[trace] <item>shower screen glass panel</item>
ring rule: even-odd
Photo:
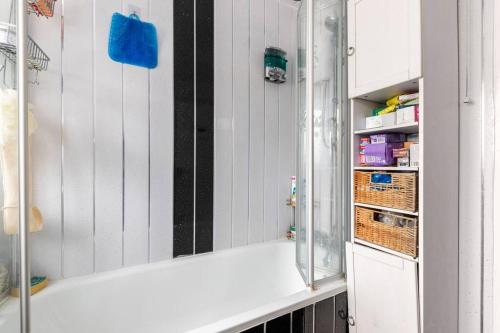
[[[297,266],[306,283],[310,283],[307,280],[308,254],[307,241],[307,223],[306,219],[307,213],[306,196],[307,148],[307,131],[306,123],[307,119],[306,106],[306,73],[305,69],[306,63],[306,7],[303,1],[299,10],[297,28],[298,26],[297,75],[297,107],[298,111],[297,120],[297,124],[298,128],[297,133],[297,194],[296,219],[296,258]]]
[[[10,292],[16,293],[16,289],[19,285],[19,272],[18,251],[19,241],[17,229],[18,218],[17,199],[18,191],[17,172],[17,153],[18,149],[17,132],[17,121],[13,126],[12,122],[17,116],[16,65],[8,59],[4,53],[0,53],[0,121],[3,125],[0,131],[0,180],[3,184],[0,188],[0,201],[3,208],[0,217],[0,322],[3,316],[19,316],[18,312],[19,302],[18,298],[9,298]],[[0,1],[0,33],[11,33],[12,29],[8,24],[15,24],[15,9],[12,1]],[[19,319],[12,320],[18,325]]]
[[[343,54],[343,5],[341,0],[326,0],[324,1],[315,1],[314,26],[314,223],[314,272],[315,280],[341,275],[344,270],[344,245],[347,222],[347,197],[348,193],[347,178],[347,143],[345,135],[347,124]],[[304,4],[299,11],[298,90],[298,142],[297,191],[298,195],[297,220],[297,260],[299,268],[304,271],[307,266],[306,235],[306,199],[305,194],[307,154],[306,138],[305,77],[305,28],[306,12]]]

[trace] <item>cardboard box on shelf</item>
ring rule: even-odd
[[[417,115],[419,106],[417,105],[413,105],[411,106],[402,108],[397,110],[396,113],[396,123],[399,124],[413,123],[413,122],[417,121]]]
[[[383,143],[379,144],[370,144],[366,146],[365,153],[365,161],[367,165],[374,166],[387,166],[394,165],[396,161],[393,156],[393,149],[398,149],[402,148],[403,144],[401,143]]]
[[[399,149],[394,149],[393,151],[393,155],[395,158],[404,157],[409,157],[409,149],[403,148]]]
[[[404,142],[406,138],[406,134],[391,133],[387,133],[389,134],[375,134],[370,136],[370,140],[372,144],[379,143],[400,143]]]

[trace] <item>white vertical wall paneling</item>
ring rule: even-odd
[[[249,75],[250,85],[250,109],[249,164],[249,208],[248,231],[248,243],[262,242],[264,238],[264,169],[265,147],[265,107],[264,96],[265,82],[263,78],[263,62],[265,46],[265,0],[250,0],[250,46],[249,61],[250,71]]]
[[[481,174],[481,152],[477,144],[481,142],[481,3],[473,1],[462,1],[460,5],[460,60],[460,119],[461,125],[460,132],[460,166],[459,221],[460,230],[459,237],[460,274],[459,281],[459,331],[463,333],[480,331],[481,315],[480,311],[481,297]],[[471,98],[472,103],[462,103],[467,95]]]
[[[96,227],[95,236],[95,263],[96,271],[104,271],[122,267],[122,223],[123,219],[122,208],[122,109],[123,105],[122,86],[122,65],[110,60],[107,54],[109,28],[112,12],[121,12],[121,0],[95,0],[95,46],[94,51],[95,67],[94,71],[95,115],[95,220]]]
[[[63,128],[63,182],[64,186],[63,201],[64,231],[63,247],[64,251],[62,272],[64,277],[69,277],[93,273],[93,143],[93,6],[92,2],[64,2],[64,47],[62,67],[62,75],[64,79],[62,102]]]
[[[278,189],[279,167],[279,85],[274,83],[265,82],[265,136],[266,140],[265,149],[264,199],[264,238],[266,241],[278,238]],[[279,0],[267,0],[265,9],[266,47],[275,46],[279,46],[279,22],[280,18],[279,5]]]
[[[250,0],[233,0],[233,20],[239,24],[233,25],[233,138],[234,142],[233,149],[233,175],[232,222],[233,226],[232,237],[232,245],[237,246],[246,245],[248,238],[249,186],[249,113],[249,107],[250,103],[249,94],[249,34],[250,30],[249,23],[249,6]]]
[[[172,258],[173,222],[173,123],[174,118],[173,101],[173,0],[152,0],[150,4],[150,20],[157,28],[159,48],[158,61],[158,67],[150,72],[150,180],[150,249],[151,261],[155,261]]]
[[[122,65],[110,60],[107,54],[110,20],[113,12],[127,11],[127,0],[96,0],[93,12],[92,4],[66,3],[65,49],[61,49],[61,2],[56,7],[56,15],[50,20],[31,18],[37,23],[31,34],[51,56],[49,71],[40,75],[40,86],[33,87],[31,98],[40,126],[33,138],[34,203],[43,211],[45,230],[33,235],[33,271],[52,279],[89,273],[94,270],[98,272],[134,264],[172,258],[173,108],[173,78],[172,23],[173,1],[142,0],[133,4],[142,8],[141,17],[156,24],[159,38],[159,66],[148,75],[146,70]],[[282,230],[278,233],[278,208],[285,200],[280,193],[288,193],[288,171],[284,170],[289,162],[288,146],[293,139],[287,137],[290,119],[280,125],[286,106],[279,107],[279,98],[286,100],[288,88],[265,82],[263,76],[263,54],[265,46],[279,46],[280,9],[279,0],[236,0],[234,9],[232,0],[217,0],[215,4],[215,155],[214,190],[214,250],[281,237]],[[294,36],[288,23],[282,22],[282,47]],[[279,191],[279,179],[286,179],[285,187]],[[296,19],[291,13],[282,19]],[[64,93],[60,90],[64,80]]]
[[[295,153],[294,139],[295,117],[296,111],[294,107],[294,69],[294,54],[296,50],[294,40],[297,35],[289,32],[296,31],[296,20],[297,14],[295,9],[286,4],[281,4],[280,7],[279,34],[280,32],[279,41],[280,47],[287,52],[288,61],[287,68],[288,75],[287,82],[279,86],[279,177],[278,184],[279,188],[277,201],[278,207],[278,238],[284,237],[291,224],[292,218],[292,208],[286,205],[286,201],[290,194],[290,178],[295,172]]]
[[[215,130],[214,179],[214,250],[230,248],[232,241],[232,178],[233,161],[232,156],[233,144],[232,133],[233,99],[232,95],[233,75],[232,56],[233,44],[233,18],[231,13],[233,12],[232,0],[218,0],[214,2],[215,8],[214,53],[214,70],[215,100],[214,104]]]
[[[49,20],[31,15],[30,34],[51,58],[48,70],[39,76],[39,85],[34,89],[30,89],[30,101],[34,106],[34,112],[39,124],[37,131],[32,135],[33,204],[40,208],[44,221],[44,227],[43,231],[31,235],[32,267],[32,272],[37,275],[43,275],[51,279],[61,278],[61,245],[62,240],[61,225],[61,140],[61,40],[61,5],[57,4],[54,17]]]
[[[149,146],[149,78],[147,69],[136,66],[123,65],[123,98],[124,130],[124,167],[125,171],[124,184],[124,262],[125,266],[140,264],[148,262],[149,248]],[[128,16],[129,10],[129,4],[137,7],[140,11],[139,15],[142,20],[148,21],[148,0],[123,1],[123,13]]]
[[[494,278],[493,295],[494,295],[493,304],[493,331],[496,332],[500,331],[500,229],[496,225],[494,228],[494,260],[493,264],[494,268],[493,274]],[[500,221],[500,135],[495,134],[495,154],[494,177],[495,181],[494,186],[494,212],[493,221]],[[495,120],[495,133],[500,132],[500,60],[497,55],[494,61],[494,76]],[[494,36],[497,36],[494,41],[494,54],[500,54],[500,39],[497,37],[500,36],[500,6],[495,6],[494,11]]]
[[[493,327],[494,321],[494,251],[495,247],[494,240],[495,223],[494,218],[494,191],[495,161],[493,157],[495,156],[495,127],[495,105],[494,101],[495,93],[495,89],[494,85],[495,79],[495,61],[499,56],[494,54],[495,39],[499,37],[494,35],[495,22],[494,8],[497,1],[493,0],[483,2],[483,10],[484,14],[482,18],[483,29],[482,80],[482,141],[483,147],[481,148],[483,156],[482,166],[483,194],[482,206],[483,210],[483,286],[482,291],[484,296],[483,301],[483,332],[495,332]]]

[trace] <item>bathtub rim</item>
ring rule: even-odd
[[[347,284],[343,273],[336,276],[315,282],[316,290],[309,289],[304,285],[305,289],[301,291],[280,299],[274,302],[259,307],[203,326],[189,331],[186,333],[202,333],[213,332],[226,333],[239,332],[259,325],[281,316],[303,308],[347,291]]]

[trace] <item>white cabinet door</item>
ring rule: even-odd
[[[348,0],[348,48],[349,60],[348,64],[349,96],[354,97],[416,78],[421,76],[420,0]]]
[[[347,243],[346,249],[347,261],[347,275],[349,306],[349,315],[353,317],[351,321],[354,325],[349,332],[362,333],[419,333],[418,280],[417,263],[364,246]]]

